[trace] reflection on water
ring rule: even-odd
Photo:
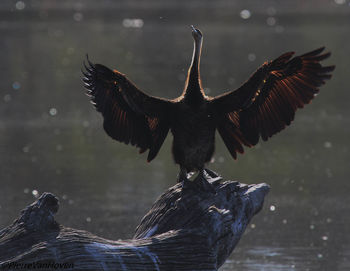
[[[347,270],[350,266],[348,260],[349,254],[345,257],[339,259],[337,267],[335,267],[328,263],[322,258],[324,257],[322,253],[317,253],[320,248],[312,247],[256,247],[250,250],[249,249],[244,252],[245,256],[244,260],[237,260],[231,259],[226,262],[224,267],[220,270],[240,270],[261,271],[267,270],[272,271],[295,270]]]
[[[235,270],[240,269],[245,270],[256,271],[267,270],[272,271],[291,270],[295,270],[298,266],[304,270],[310,270],[315,267],[315,263],[311,260],[307,261],[302,257],[306,254],[310,255],[315,253],[315,248],[305,248],[303,247],[299,248],[295,247],[291,248],[285,248],[257,247],[254,249],[246,251],[246,260],[242,261],[235,261],[231,260],[227,261],[226,265],[222,270]]]
[[[237,248],[221,270],[350,270],[350,244],[348,227],[350,223],[349,172],[349,92],[344,84],[348,78],[348,50],[346,46],[350,41],[349,6],[339,1],[303,1],[277,4],[273,1],[253,2],[198,1],[179,4],[174,1],[127,2],[75,1],[1,1],[0,6],[0,70],[1,74],[0,89],[0,227],[7,225],[17,216],[20,210],[44,191],[51,191],[60,197],[61,207],[56,219],[66,225],[91,231],[108,239],[131,238],[135,227],[157,196],[174,183],[179,169],[173,164],[170,152],[171,137],[167,139],[158,157],[150,164],[145,163],[146,158],[131,147],[116,143],[107,137],[102,129],[102,119],[89,103],[82,86],[80,70],[86,52],[92,60],[117,68],[148,93],[170,98],[176,97],[181,93],[192,50],[192,39],[188,25],[194,24],[204,32],[203,58],[201,62],[201,73],[206,92],[212,96],[239,86],[263,62],[289,50],[295,50],[300,54],[324,45],[334,53],[327,63],[337,65],[333,80],[329,81],[312,104],[299,112],[293,125],[269,141],[258,145],[234,162],[218,137],[216,154],[210,167],[227,177],[250,183],[264,181],[269,183],[272,189],[260,214],[254,218]]]

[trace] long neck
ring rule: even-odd
[[[202,44],[202,39],[198,40],[195,40],[193,53],[191,65],[188,71],[188,73],[185,87],[184,94],[185,98],[197,98],[203,97],[202,89],[201,84],[199,68]]]

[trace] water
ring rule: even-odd
[[[89,103],[82,86],[80,69],[86,52],[92,61],[117,68],[148,93],[173,99],[181,93],[192,52],[192,40],[189,25],[194,24],[204,32],[204,39],[201,69],[203,84],[210,95],[216,95],[225,90],[238,87],[261,63],[291,49],[300,54],[324,45],[334,53],[326,63],[337,65],[333,79],[326,84],[311,105],[298,112],[292,126],[253,149],[246,150],[246,154],[233,161],[218,136],[215,161],[209,166],[227,178],[249,183],[268,182],[272,188],[262,211],[254,218],[238,246],[221,270],[350,270],[349,209],[349,148],[348,141],[350,133],[348,78],[350,27],[349,21],[350,7],[341,1],[292,1],[278,4],[274,1],[254,2],[198,1],[182,3],[158,1],[141,2],[77,1],[2,1],[0,5],[0,74],[0,228],[10,224],[17,216],[20,210],[44,191],[50,191],[60,197],[61,206],[56,219],[67,226],[88,230],[98,235],[115,240],[132,237],[134,229],[156,198],[175,181],[178,169],[173,163],[170,153],[171,137],[167,139],[157,158],[150,164],[145,163],[146,157],[132,147],[117,143],[107,137],[102,128],[102,118]]]

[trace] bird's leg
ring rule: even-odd
[[[178,175],[177,181],[178,183],[182,183],[186,178],[187,180],[187,172],[185,168],[181,167],[180,166],[180,171]]]
[[[204,169],[204,170],[206,174],[209,178],[210,179],[207,179],[208,182],[213,185],[217,183],[221,183],[219,182],[223,179],[221,175],[220,175],[214,171],[211,170],[207,168]]]
[[[188,176],[187,170],[183,167],[180,167],[180,170],[177,181],[178,183],[182,183],[182,190],[188,189],[189,188],[193,188],[195,186],[193,182],[189,180],[187,176]]]
[[[203,191],[208,191],[214,194],[216,194],[216,190],[213,184],[207,180],[212,179],[212,177],[206,171],[205,169],[201,169],[198,175],[194,181],[195,182],[198,184]]]

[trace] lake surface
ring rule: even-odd
[[[184,4],[173,1],[78,1],[58,1],[1,1],[0,8],[0,228],[7,226],[16,218],[22,209],[44,191],[50,191],[60,198],[61,206],[56,218],[64,225],[90,231],[98,235],[115,240],[131,238],[136,226],[158,196],[175,183],[178,170],[171,157],[171,135],[165,142],[158,157],[150,164],[146,163],[146,154],[140,155],[135,148],[118,143],[109,138],[102,129],[102,117],[94,109],[84,93],[80,69],[87,52],[92,61],[118,69],[149,94],[170,98],[180,95],[191,58],[193,43],[189,25],[193,24],[202,30],[204,39],[201,67],[202,81],[208,95],[215,95],[237,87],[266,60],[270,60],[287,51],[296,51],[298,55],[325,45],[332,53],[332,57],[324,63],[337,65],[333,78],[324,86],[312,104],[297,112],[295,122],[284,131],[233,160],[218,135],[215,159],[209,166],[227,178],[247,183],[268,182],[272,188],[266,199],[263,210],[253,219],[241,241],[221,270],[350,270],[350,189],[349,174],[350,100],[349,83],[350,6],[342,1],[284,1],[278,5],[275,1],[188,1]]]

